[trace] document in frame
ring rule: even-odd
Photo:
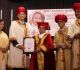
[[[34,44],[35,46],[34,38],[28,37],[27,36],[24,40],[24,44],[25,50],[23,51],[30,53],[34,52]]]

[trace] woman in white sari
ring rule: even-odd
[[[1,18],[0,20],[0,70],[6,70],[6,66],[7,62],[6,63],[7,59],[7,51],[9,47],[9,41],[8,37],[6,33],[2,31],[4,27],[4,22]]]

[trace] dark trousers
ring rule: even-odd
[[[9,67],[5,70],[30,70],[26,68],[11,68]]]

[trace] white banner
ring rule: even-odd
[[[28,10],[28,23],[32,23],[32,15],[36,12],[42,12],[40,13],[44,14],[45,17],[45,21],[48,22],[49,22],[50,26],[50,33],[53,37],[55,33],[58,29],[59,28],[56,22],[55,21],[55,16],[58,14],[63,14],[67,16],[68,17],[68,21],[66,25],[69,26],[70,25],[72,20],[75,18],[74,11],[71,9],[36,9],[38,10],[34,9],[36,10]]]

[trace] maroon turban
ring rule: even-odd
[[[67,22],[67,16],[62,14],[58,14],[60,15],[56,15],[55,18],[56,23],[58,23],[59,19],[60,20]]]
[[[76,10],[80,10],[80,3],[74,3],[73,5],[73,9]]]

